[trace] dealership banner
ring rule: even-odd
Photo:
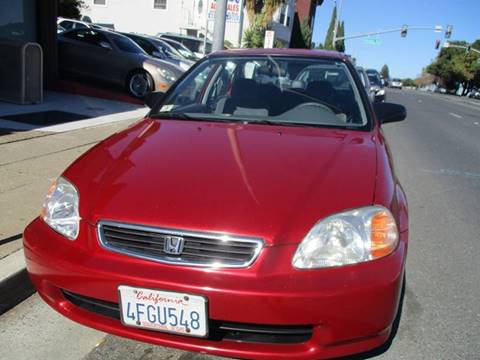
[[[228,0],[227,5],[226,21],[236,23],[240,22],[241,14],[242,0]],[[209,20],[213,21],[215,18],[216,0],[210,0],[208,3],[208,14]]]

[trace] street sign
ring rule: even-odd
[[[379,45],[381,44],[381,40],[379,38],[367,37],[368,38],[364,38],[364,42],[367,44],[374,45]]]
[[[271,30],[267,30],[266,32],[265,30],[264,48],[273,48],[274,46],[274,44],[275,32]]]
[[[228,0],[227,5],[226,22],[236,23],[240,22],[240,17],[242,5],[242,0]],[[208,10],[208,18],[211,22],[215,20],[216,0],[212,0],[209,5]]]
[[[436,25],[434,29],[434,31],[438,33],[442,32],[443,28],[441,25]]]

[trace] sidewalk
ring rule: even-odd
[[[22,106],[0,103],[0,128],[8,129],[6,134],[0,137],[0,314],[15,304],[10,303],[12,299],[5,298],[6,292],[23,292],[24,296],[20,301],[32,293],[24,269],[24,262],[21,239],[21,234],[26,225],[38,215],[47,190],[51,182],[74,160],[91,147],[111,134],[123,129],[146,114],[146,108],[135,105],[82,97],[70,98],[71,95],[49,93],[50,100],[40,105]],[[31,112],[55,109],[80,112],[92,115],[91,119],[47,126],[28,125],[2,120],[2,115],[15,112]],[[23,126],[20,131],[13,130]]]

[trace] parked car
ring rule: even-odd
[[[151,56],[157,58],[164,60],[182,68],[185,71],[189,69],[194,63],[193,61],[183,58],[181,54],[170,45],[166,42],[160,39],[143,35],[127,33],[121,33],[130,38],[146,52]]]
[[[480,90],[476,88],[473,88],[472,90],[468,92],[467,97],[476,99],[480,99]]]
[[[393,88],[402,89],[403,85],[403,83],[401,79],[395,78],[393,78],[390,87]]]
[[[91,28],[92,24],[87,22],[74,19],[70,19],[59,17],[57,19],[57,26],[61,26],[64,30],[82,29]]]
[[[108,82],[125,87],[132,96],[142,98],[152,91],[166,91],[170,85],[174,83],[185,70],[168,62],[150,57],[146,52],[130,39],[120,34],[110,31],[95,29],[78,29],[58,34],[59,54],[59,66],[62,71]]]
[[[166,38],[161,37],[155,37],[164,41],[171,46],[179,53],[180,53],[183,58],[187,60],[195,62],[199,60],[199,57],[198,57],[184,45],[177,41]]]
[[[361,80],[363,86],[371,102],[374,102],[376,93],[371,87],[368,75],[367,76],[366,70],[362,67],[357,66],[356,68]]]
[[[384,85],[381,80],[380,75],[378,71],[374,69],[367,69],[366,72],[368,76],[370,84],[370,91],[374,92],[375,94],[374,101],[377,102],[381,102],[386,100],[386,93]]]
[[[64,316],[88,326],[114,334],[159,345],[237,358],[288,359],[310,359],[339,357],[376,348],[387,341],[400,316],[408,240],[408,213],[405,195],[393,171],[390,154],[381,128],[385,123],[404,120],[406,113],[404,106],[388,103],[371,103],[362,87],[356,70],[345,55],[333,52],[289,49],[219,51],[202,60],[165,93],[152,93],[146,101],[152,108],[147,118],[101,142],[73,163],[50,187],[40,216],[25,228],[23,236],[27,270],[41,298]],[[280,78],[294,78],[305,73],[306,90],[287,88]],[[271,82],[258,82],[254,73],[270,69]]]
[[[92,23],[90,18],[87,16],[82,17],[83,20],[72,19],[60,17],[57,18],[57,30],[60,25],[63,31],[76,29],[87,29],[87,28],[103,30],[114,30],[114,26],[111,24],[96,24]]]
[[[201,58],[205,55],[203,50],[204,46],[204,38],[198,38],[191,36],[184,35],[171,33],[158,33],[157,37],[165,38],[179,42],[185,46],[199,58]],[[212,43],[207,40],[206,47],[206,54],[209,54],[212,50]]]

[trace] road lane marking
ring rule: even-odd
[[[457,114],[453,113],[450,112],[449,114],[457,118],[461,118],[463,117]]]
[[[463,177],[467,178],[480,179],[480,173],[471,172],[465,171],[460,171],[449,169],[430,170],[428,169],[419,169],[423,172],[440,175],[455,176]]]

